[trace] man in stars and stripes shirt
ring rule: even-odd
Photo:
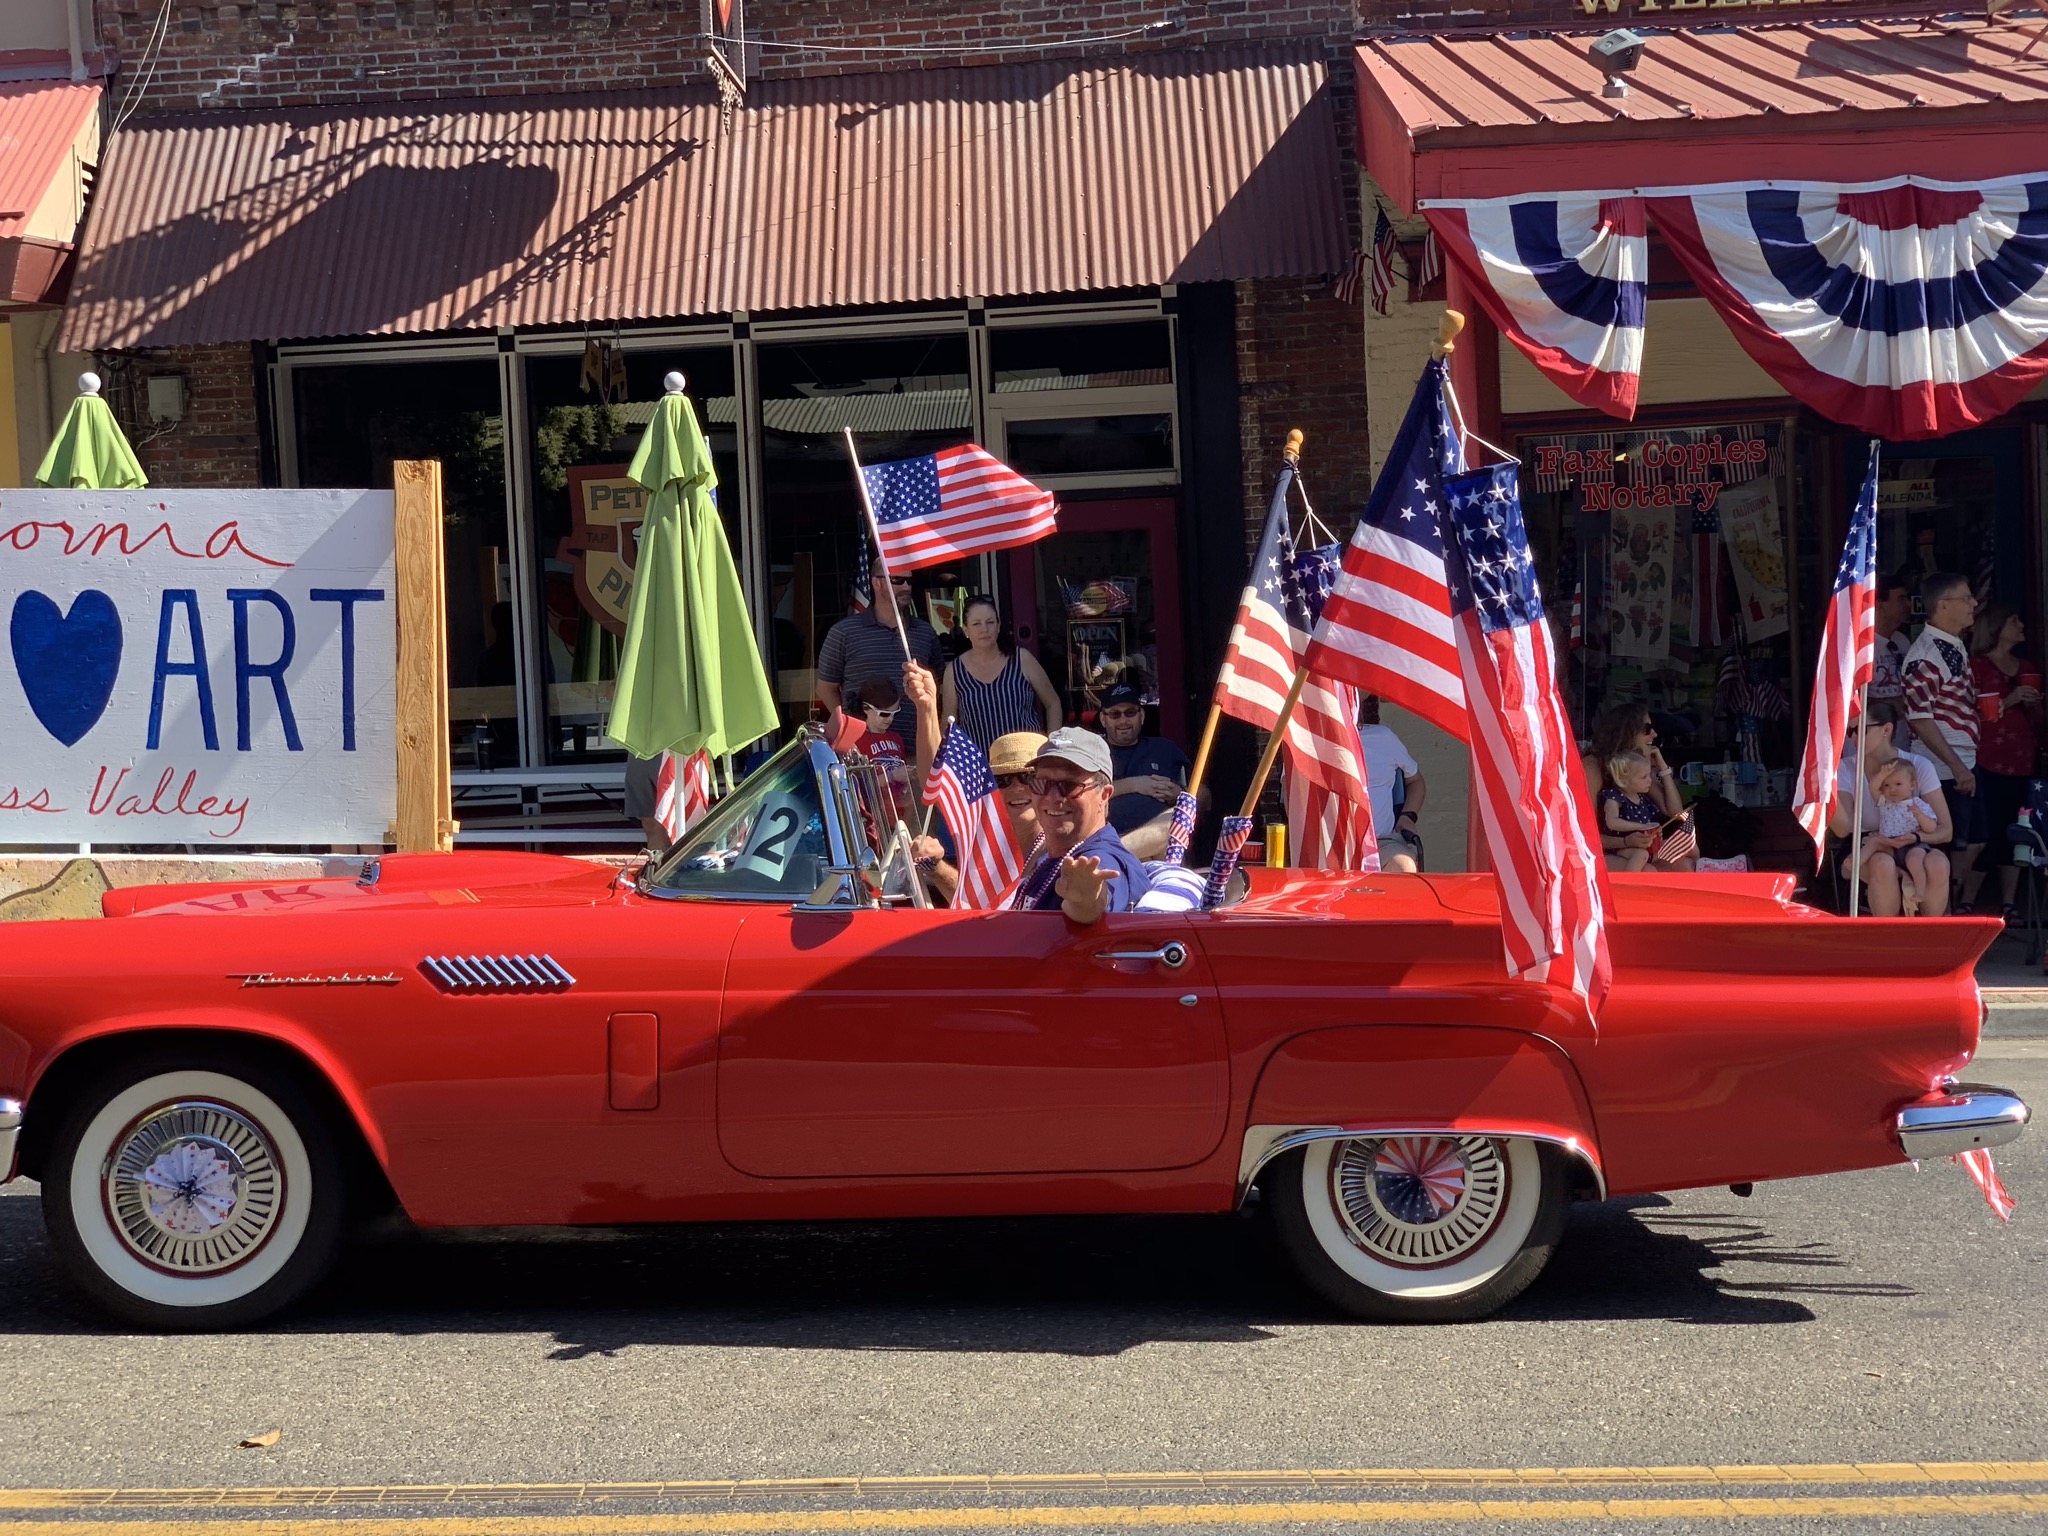
[[[1444,478],[1438,486],[1445,510],[1445,573],[1470,722],[1469,744],[1474,792],[1494,864],[1510,975],[1569,987],[1596,1012],[1612,981],[1605,925],[1611,907],[1599,835],[1571,727],[1556,686],[1556,660],[1521,512],[1515,463]]]
[[[873,514],[883,563],[897,573],[1035,541],[1057,531],[1055,498],[977,446],[968,443],[912,459],[863,466],[860,471]]]
[[[1345,553],[1339,573],[1306,652],[1307,665],[1315,676],[1338,680],[1415,713],[1462,740],[1467,736],[1465,684],[1449,614],[1442,526],[1443,477],[1464,467],[1462,450],[1450,424],[1445,363],[1435,359],[1425,369],[1388,458]]]

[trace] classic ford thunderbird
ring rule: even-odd
[[[1335,1306],[1368,1319],[1449,1320],[1482,1317],[1528,1286],[1559,1240],[1568,1201],[1868,1168],[1999,1144],[2020,1134],[2028,1108],[2008,1091],[1955,1082],[1976,1047],[1982,1014],[1971,966],[1997,929],[1993,921],[1844,921],[1796,903],[1784,876],[1617,878],[1613,992],[1599,1015],[1506,976],[1491,878],[1253,870],[1217,909],[1120,914],[1084,928],[1057,914],[932,910],[902,855],[884,778],[801,735],[637,877],[563,858],[507,853],[387,856],[350,881],[142,888],[108,894],[105,921],[0,926],[0,1175],[38,1178],[51,1244],[76,1285],[118,1319],[164,1329],[241,1326],[287,1305],[327,1269],[354,1213],[393,1203],[420,1226],[573,1225],[1047,1213],[1228,1212],[1257,1195],[1306,1280]]]

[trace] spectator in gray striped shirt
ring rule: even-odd
[[[872,576],[873,603],[866,611],[848,616],[832,625],[819,651],[816,675],[817,699],[828,713],[843,706],[859,709],[847,696],[848,685],[875,676],[903,677],[905,645],[889,615],[900,615],[912,658],[935,674],[941,666],[940,640],[933,626],[914,615],[909,577],[898,574],[893,583],[878,565]],[[904,734],[907,755],[914,761],[917,747],[915,715],[908,715],[897,727]]]

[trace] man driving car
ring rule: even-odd
[[[1067,726],[1052,733],[1031,765],[1030,790],[1042,840],[1041,858],[1025,871],[1013,906],[1015,910],[1059,910],[1075,923],[1095,923],[1107,912],[1129,911],[1151,887],[1144,866],[1107,823],[1113,773],[1109,744],[1093,732]]]

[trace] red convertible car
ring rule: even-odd
[[[1227,1212],[1257,1193],[1312,1286],[1354,1315],[1442,1321],[1483,1316],[1528,1285],[1557,1244],[1569,1200],[1872,1168],[2011,1140],[2029,1111],[2006,1090],[1957,1084],[1982,1023],[1972,965],[1997,928],[1991,921],[1844,921],[1796,903],[1781,876],[1617,879],[1614,989],[1596,1024],[1543,989],[1507,980],[1490,878],[1255,870],[1219,909],[1118,915],[1084,928],[1057,914],[931,910],[896,855],[879,777],[802,735],[638,878],[566,859],[507,853],[389,856],[353,880],[145,888],[108,895],[107,920],[0,927],[0,1176],[38,1178],[53,1250],[78,1286],[119,1319],[165,1329],[246,1325],[302,1294],[332,1261],[352,1208],[394,1200],[420,1226],[556,1225],[1053,1213]]]

